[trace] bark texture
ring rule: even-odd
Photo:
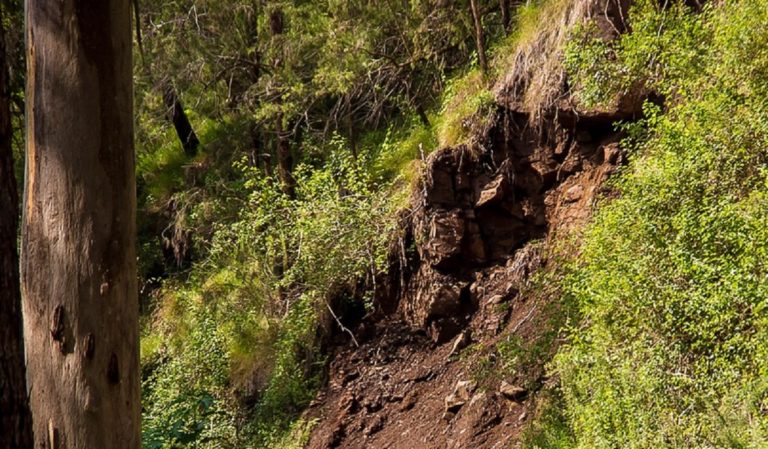
[[[12,136],[9,83],[2,15],[0,17],[0,212],[0,274],[0,449],[29,449],[33,448],[32,433],[32,421],[27,399],[22,332],[21,300],[19,285],[19,267],[16,243],[19,210],[17,190],[12,153]]]
[[[34,418],[35,447],[46,449],[138,449],[140,445],[140,414],[138,364],[138,310],[135,241],[135,190],[132,115],[132,76],[130,0],[26,0],[27,53],[27,170],[22,229],[22,291],[31,406]]]

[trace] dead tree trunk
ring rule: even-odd
[[[140,449],[140,414],[138,348],[138,310],[135,235],[136,198],[134,174],[130,0],[27,0],[27,170],[22,229],[22,292],[31,406],[34,418],[35,447],[47,449]]]
[[[0,17],[0,212],[0,283],[0,449],[33,449],[32,428],[32,420],[27,397],[22,329],[21,300],[19,282],[19,264],[16,244],[19,214],[17,189],[12,152],[11,102],[4,28],[5,10]]]
[[[470,5],[474,23],[475,33],[475,38],[479,64],[481,69],[484,74],[488,72],[488,64],[486,54],[482,21],[481,12],[477,3],[477,0],[470,0]]]
[[[197,154],[197,150],[200,143],[175,89],[169,82],[163,89],[163,98],[168,117],[172,123],[183,148],[185,154],[189,157],[193,157]]]

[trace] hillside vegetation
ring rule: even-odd
[[[611,44],[595,39],[588,23],[576,31],[565,58],[580,100],[593,106],[636,88],[656,93],[661,101],[646,104],[644,120],[626,125],[630,164],[614,182],[615,198],[603,201],[565,281],[566,300],[576,303],[582,318],[571,325],[568,344],[561,349],[552,366],[562,392],[563,421],[552,418],[542,431],[539,447],[612,448],[759,448],[768,445],[766,411],[766,266],[768,203],[768,180],[765,169],[768,138],[766,57],[768,3],[749,0],[706,4],[696,9],[673,1],[661,8],[656,1],[637,1],[629,13],[631,32]],[[570,432],[561,432],[564,421]]]
[[[712,2],[636,0],[624,11],[627,31],[609,40],[586,13],[592,3],[585,0],[544,0],[515,4],[505,18],[496,1],[479,1],[490,67],[480,67],[469,2],[420,1],[188,1],[139,2],[140,45],[136,47],[137,155],[143,322],[141,346],[144,448],[301,448],[316,423],[301,414],[327,380],[331,343],[357,344],[346,325],[380,312],[378,302],[395,264],[414,248],[403,230],[425,158],[434,150],[474,144],[495,122],[502,98],[528,113],[530,127],[540,126],[565,95],[579,111],[609,111],[619,98],[646,98],[639,118],[612,124],[622,133],[626,164],[612,177],[588,228],[568,241],[536,283],[554,297],[552,326],[538,345],[518,348],[513,337],[498,347],[499,365],[525,370],[520,361],[546,367],[547,379],[522,443],[528,448],[760,448],[768,445],[768,335],[766,331],[768,232],[768,28],[768,4],[761,0]],[[174,126],[175,109],[184,112],[200,143],[191,146]]]
[[[462,124],[488,97],[473,93],[487,84],[483,75],[474,68],[471,20],[468,5],[434,5],[441,2],[296,2],[184,1],[141,4],[141,44],[137,49],[138,153],[141,261],[145,295],[142,301],[145,310],[141,353],[144,383],[144,446],[148,448],[205,447],[299,447],[312,424],[296,419],[321,385],[327,360],[322,349],[346,318],[372,312],[374,288],[386,272],[390,247],[398,246],[398,214],[406,205],[419,161],[439,145],[467,136]],[[180,103],[200,143],[193,152],[185,152],[173,124],[172,98]],[[487,38],[497,40],[504,34],[495,2],[484,2]],[[287,146],[292,162],[282,167],[282,147]]]

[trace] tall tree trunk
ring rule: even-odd
[[[509,0],[499,0],[499,6],[500,8],[502,25],[504,33],[507,34],[509,31],[510,22],[510,18],[509,13],[510,13]]]
[[[136,208],[133,140],[130,0],[27,0],[27,173],[22,229],[22,292],[31,407],[34,418],[35,448],[53,449],[140,449],[140,415],[138,345],[138,309],[135,237]]]
[[[488,73],[488,66],[485,47],[484,36],[481,13],[476,0],[470,0],[470,6],[474,22],[476,46],[477,50],[480,67],[483,73]]]
[[[184,151],[187,156],[193,157],[197,154],[197,150],[200,143],[175,89],[169,82],[163,87],[163,97],[168,117],[171,121],[175,129]]]
[[[278,95],[278,110],[281,111],[276,114],[275,121],[277,168],[281,182],[283,191],[291,197],[295,197],[295,180],[292,173],[293,167],[293,157],[291,151],[289,139],[289,134],[286,130],[284,124],[284,116],[281,110],[282,101]],[[281,68],[282,62],[282,42],[280,37],[284,31],[284,15],[282,10],[278,7],[271,11],[269,16],[270,30],[274,45],[278,47],[276,52],[278,56],[273,63],[276,72]],[[278,92],[281,88],[278,85]]]
[[[0,212],[0,283],[0,449],[33,449],[32,428],[32,419],[28,403],[25,373],[20,289],[19,284],[19,264],[16,246],[19,214],[17,189],[12,152],[11,102],[6,49],[4,23],[6,11],[0,13]]]

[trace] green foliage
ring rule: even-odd
[[[619,39],[607,42],[599,37],[600,32],[594,22],[589,22],[575,29],[565,49],[564,64],[572,79],[577,98],[587,107],[611,105],[619,96],[643,94],[652,91],[671,99],[697,88],[696,84],[689,85],[703,68],[704,56],[713,36],[702,20],[683,2],[673,2],[664,9],[660,3],[649,0],[636,1],[630,12],[632,18],[632,32]],[[667,82],[674,77],[675,83]]]
[[[415,180],[418,172],[414,167],[418,167],[417,161],[421,160],[438,147],[438,143],[432,126],[426,125],[414,119],[406,126],[389,128],[385,137],[379,148],[380,154],[377,161],[376,171],[387,178],[394,179],[398,177],[404,177],[409,183]]]
[[[331,324],[328,309],[354,302],[369,306],[396,230],[398,208],[405,206],[420,161],[439,145],[438,134],[493,109],[487,82],[477,85],[476,73],[464,71],[474,48],[472,23],[467,4],[437,0],[399,1],[300,1],[176,0],[140,3],[142,46],[135,59],[140,264],[143,277],[162,286],[143,299],[147,310],[141,345],[144,382],[144,435],[147,448],[300,448],[313,424],[296,418],[315,393],[325,360],[318,348],[319,339]],[[194,159],[184,155],[162,95],[172,86],[202,144]],[[288,146],[295,162],[291,168],[297,183],[295,197],[282,193],[278,172],[277,141]],[[495,0],[482,0],[491,41],[500,33]],[[453,78],[448,94],[442,95],[448,78]]]
[[[576,445],[573,433],[564,414],[566,406],[562,396],[562,392],[557,389],[545,389],[536,399],[536,405],[537,414],[534,418],[531,425],[525,428],[522,437],[523,447],[533,449],[573,449]]]
[[[768,224],[768,177],[765,168],[768,144],[768,85],[765,76],[767,3],[755,0],[745,0],[707,6],[697,14],[675,2],[665,9],[650,1],[640,1],[630,14],[632,32],[614,44],[586,46],[583,53],[571,46],[569,66],[580,81],[582,100],[604,99],[639,83],[665,96],[665,109],[647,104],[644,122],[630,126],[631,164],[615,184],[619,198],[603,204],[586,235],[582,253],[572,275],[564,283],[568,296],[578,303],[584,321],[571,330],[570,342],[556,358],[555,371],[560,376],[568,423],[574,433],[577,448],[704,448],[713,447],[756,448],[768,445],[768,422],[765,417],[766,340]],[[607,72],[591,78],[595,66]],[[617,84],[599,82],[617,75]]]
[[[487,81],[479,68],[475,67],[462,76],[455,78],[448,82],[444,94],[440,111],[440,117],[435,126],[438,143],[443,147],[452,146],[466,142],[470,135],[487,124],[495,111],[495,102]]]
[[[338,294],[347,286],[361,279],[374,282],[386,263],[387,249],[395,231],[395,210],[386,186],[375,182],[377,161],[355,160],[342,141],[337,139],[325,165],[316,169],[305,165],[296,168],[297,194],[293,199],[281,193],[277,182],[242,161],[235,164],[245,180],[243,186],[251,192],[236,222],[215,227],[207,258],[196,264],[185,287],[168,282],[152,325],[143,340],[142,362],[153,369],[145,381],[145,436],[148,447],[282,447],[298,412],[313,396],[324,361],[316,349],[320,318]],[[232,394],[259,397],[255,410],[245,411]],[[166,335],[166,343],[158,347],[156,334]]]

